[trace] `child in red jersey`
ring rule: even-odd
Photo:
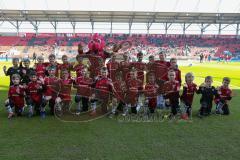
[[[62,75],[61,74],[63,70],[67,70],[70,78],[71,76],[71,71],[73,70],[73,66],[68,60],[68,56],[67,55],[63,55],[62,57],[62,61],[63,63],[58,65],[58,69],[60,70],[60,77],[64,76]]]
[[[154,113],[157,105],[157,92],[158,86],[155,80],[155,76],[154,73],[150,73],[147,78],[148,80],[147,84],[145,86],[145,103],[149,104],[148,105],[148,107],[150,111],[150,113]]]
[[[93,85],[93,81],[92,78],[89,77],[88,68],[86,67],[84,67],[81,74],[83,75],[81,76],[76,78],[74,84],[74,88],[78,89],[75,97],[75,102],[77,103],[77,107],[76,114],[79,115],[81,111],[85,112],[88,111],[89,105],[89,98],[90,98],[92,94],[91,87]]]
[[[37,62],[34,67],[36,72],[37,77],[39,78],[41,78],[39,77],[44,78],[46,74],[46,65],[44,64],[44,60],[43,56],[39,56],[37,59],[38,64]]]
[[[154,56],[152,55],[149,56],[149,61],[146,66],[147,71],[146,76],[147,77],[149,76],[147,75],[154,74],[155,76],[155,63]],[[147,79],[148,81],[148,78]]]
[[[166,106],[171,108],[171,113],[170,118],[176,115],[179,108],[179,99],[180,95],[179,94],[180,86],[179,82],[175,80],[176,78],[176,74],[174,70],[169,70],[168,73],[168,79],[170,80],[165,82],[163,87],[164,95]]]
[[[47,68],[54,68],[55,70],[55,76],[58,77],[59,76],[58,71],[59,73],[58,63],[56,61],[56,56],[54,54],[50,54],[48,58],[49,60],[49,62],[45,63],[44,63],[46,67],[47,75],[49,75],[48,71],[50,70]]]
[[[37,115],[41,114],[40,113],[40,107],[42,100],[42,90],[43,88],[41,82],[37,80],[37,77],[36,72],[32,72],[30,73],[30,77],[31,81],[28,84],[26,90],[27,95],[26,102],[29,108],[29,117],[31,117],[33,115],[34,109]]]
[[[120,67],[119,63],[116,61],[116,56],[114,53],[111,57],[111,59],[109,61],[106,65],[108,70],[110,80],[111,79],[114,83],[116,79],[116,74]]]
[[[223,78],[222,87],[221,85],[218,89],[218,94],[215,98],[216,108],[216,112],[217,114],[228,115],[230,114],[229,107],[229,102],[232,98],[232,91],[229,87],[230,82],[230,78],[226,77]]]
[[[160,51],[159,54],[159,60],[155,60],[154,64],[155,64],[154,70],[155,68],[155,73],[156,81],[159,87],[158,91],[157,102],[157,107],[160,107],[158,108],[163,109],[165,106],[165,102],[163,96],[164,92],[163,94],[163,88],[164,82],[168,80],[168,72],[170,65],[170,63],[165,60],[166,56],[164,52],[165,51]]]
[[[53,116],[54,112],[55,101],[58,96],[59,92],[59,79],[54,75],[56,75],[56,71],[55,67],[48,67],[48,72],[49,76],[44,78],[44,79],[42,78],[40,79],[42,84],[43,84],[43,97],[40,110],[40,114],[42,118],[45,118],[46,113],[45,111],[45,107],[49,101],[50,112]]]
[[[120,69],[122,73],[122,78],[126,83],[127,81],[127,74],[129,73],[130,69],[130,64],[129,57],[128,53],[124,53],[123,56],[123,61],[120,62]]]
[[[113,104],[113,108],[112,113],[115,114],[119,112],[123,111],[123,108],[125,104],[125,102],[127,87],[125,82],[122,78],[122,73],[121,71],[116,73],[116,81],[113,82],[114,92]]]
[[[81,55],[77,55],[76,58],[77,63],[73,68],[73,69],[76,73],[76,76],[77,78],[82,76],[82,71],[84,70],[83,57]]]
[[[126,102],[127,106],[126,107],[125,113],[122,115],[126,115],[128,112],[129,107],[131,107],[131,113],[137,114],[137,110],[138,100],[139,97],[142,92],[143,88],[142,81],[138,79],[137,74],[137,72],[133,67],[130,73],[130,77],[128,81],[127,82],[127,87]]]
[[[14,112],[19,116],[21,116],[23,111],[24,103],[25,90],[20,84],[20,75],[18,74],[13,74],[11,80],[12,78],[12,83],[14,84],[10,86],[8,93],[8,98],[5,102],[5,105],[7,109],[8,113],[8,118],[12,118],[13,114],[14,116]],[[14,111],[12,110],[15,109]]]
[[[113,85],[111,79],[108,78],[108,74],[106,66],[101,69],[101,73],[100,76],[97,77],[95,81],[93,94],[92,97],[98,100],[102,101],[101,104],[102,113],[106,113],[107,112],[107,108],[109,100],[110,97],[113,91]],[[96,114],[96,102],[95,102],[91,105],[93,105],[93,112],[91,113],[92,115]]]
[[[178,68],[177,63],[177,59],[175,58],[171,58],[170,61],[170,65],[172,65],[168,68],[175,71],[176,75],[176,79],[180,84],[180,86],[182,81],[181,78],[181,72]]]
[[[71,91],[74,79],[73,81],[73,79],[69,77],[69,70],[63,69],[65,70],[61,70],[61,79],[58,80],[59,86],[59,93],[57,98],[56,99],[56,106],[55,108],[57,112],[55,113],[61,113],[67,111],[69,109],[71,100]]]
[[[185,82],[186,82],[183,86],[183,90],[182,94],[180,98],[182,103],[183,103],[184,110],[185,111],[183,112],[187,114],[185,117],[182,118],[187,119],[191,116],[192,107],[193,97],[194,99],[194,94],[197,90],[197,86],[194,82],[193,84],[194,77],[193,74],[189,72],[185,76]]]
[[[146,65],[143,61],[142,63],[143,56],[143,53],[142,52],[138,52],[137,55],[137,61],[135,62],[131,62],[131,68],[134,67],[137,71],[137,80],[138,78],[141,82],[143,87],[144,79],[144,70],[146,69]]]

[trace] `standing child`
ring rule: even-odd
[[[96,89],[93,92],[93,93],[92,97],[97,99],[98,100],[102,101],[101,103],[101,107],[102,113],[107,113],[107,108],[109,100],[113,90],[113,85],[111,79],[108,78],[108,74],[106,66],[101,69],[101,74],[96,79],[94,87]],[[96,101],[92,104],[93,106],[93,112],[90,114],[95,115],[96,113]]]
[[[169,70],[168,73],[168,78],[169,80],[165,82],[163,87],[164,95],[166,106],[171,108],[171,113],[170,118],[176,115],[179,109],[179,96],[180,98],[179,92],[180,88],[180,84],[177,80],[176,82],[176,72],[173,70]]]
[[[181,77],[181,72],[178,68],[177,63],[177,59],[175,58],[171,58],[170,61],[170,65],[169,69],[172,70],[174,70],[176,74],[176,79],[180,84],[180,86],[182,82]]]
[[[64,76],[61,74],[63,70],[67,70],[68,72],[69,77],[71,77],[71,71],[73,70],[73,66],[68,60],[68,56],[67,55],[63,55],[62,57],[62,61],[63,63],[58,65],[58,69],[60,70],[60,77]]]
[[[64,69],[63,71],[62,69],[60,74],[62,75],[58,82],[59,84],[59,92],[58,96],[56,100],[56,107],[57,105],[56,109],[55,107],[56,111],[61,111],[59,112],[63,111],[64,112],[68,110],[70,106],[71,98],[71,93],[72,85],[74,80],[71,78],[70,78],[69,74],[69,70]]]
[[[143,89],[142,81],[138,79],[137,75],[137,71],[133,68],[132,68],[130,73],[130,77],[128,81],[127,82],[127,90],[126,101],[127,105],[126,112],[125,111],[124,115],[128,113],[128,108],[131,107],[131,113],[137,114],[137,107],[139,96],[141,93]]]
[[[25,90],[20,84],[20,78],[21,78],[19,74],[13,74],[11,80],[13,85],[10,86],[8,93],[8,98],[5,102],[5,105],[7,109],[8,113],[8,118],[12,118],[13,114],[14,116],[14,111],[17,116],[21,116],[23,111],[24,103]]]
[[[43,85],[43,101],[42,99],[40,114],[42,118],[45,118],[46,113],[45,111],[45,107],[49,102],[50,112],[53,116],[54,115],[54,111],[55,101],[58,96],[59,92],[59,79],[55,76],[56,74],[56,68],[54,67],[48,67],[48,72],[49,76],[45,77],[44,79],[42,78],[40,79]]]
[[[44,78],[46,74],[46,67],[44,63],[44,59],[43,56],[38,56],[37,58],[37,62],[39,62],[35,64],[35,69],[37,77],[39,78],[41,78],[39,77]]]
[[[143,58],[143,54],[142,52],[138,52],[137,55],[137,61],[135,62],[131,62],[131,68],[134,67],[136,69],[137,73],[137,79],[141,81],[142,87],[144,83],[144,70],[146,69],[146,65],[143,61],[142,63]]]
[[[26,102],[29,108],[29,117],[31,117],[33,115],[34,109],[36,113],[38,116],[40,113],[40,107],[42,100],[42,89],[43,89],[42,85],[40,81],[38,81],[38,76],[37,78],[36,71],[35,73],[34,71],[30,73],[30,80],[31,80],[28,84],[26,90],[27,95]]]
[[[19,59],[17,58],[13,58],[12,61],[13,66],[9,68],[8,67],[8,71],[5,65],[3,68],[4,73],[6,76],[10,76],[10,85],[13,85],[12,76],[14,74],[19,74],[20,76],[21,69],[20,71],[19,63]]]
[[[217,114],[228,115],[230,114],[229,107],[229,102],[232,98],[232,91],[229,87],[230,82],[230,78],[226,77],[223,78],[222,86],[218,88],[218,94],[215,98],[215,102],[217,106],[216,107],[216,112]]]
[[[149,62],[147,64],[147,68],[146,66],[147,70],[146,77],[148,77],[148,75],[152,74],[150,75],[155,74],[155,62],[154,57],[155,56],[151,55],[149,57]],[[148,81],[148,78],[147,79]]]
[[[91,96],[91,87],[93,84],[93,80],[89,77],[88,68],[86,67],[84,67],[81,74],[83,75],[81,76],[76,78],[74,84],[74,88],[77,88],[77,92],[75,97],[75,101],[77,104],[77,109],[76,114],[80,114],[81,111],[85,112],[88,111],[89,107],[89,99]],[[82,106],[81,104],[82,102]]]
[[[194,77],[193,74],[189,72],[185,76],[185,82],[186,82],[183,86],[183,90],[182,94],[180,98],[184,106],[184,111],[186,112],[187,116],[182,118],[187,119],[189,119],[187,118],[191,116],[192,106],[192,104],[194,96],[194,94],[197,90],[197,86],[194,82],[193,84]]]
[[[116,60],[116,56],[114,53],[111,58],[107,64],[106,64],[108,71],[110,80],[111,79],[114,83],[116,80],[116,74],[119,69],[119,64]]]
[[[22,64],[23,62],[23,66],[19,69],[21,69],[20,73],[21,77],[21,85],[22,83],[25,87],[30,81],[30,73],[34,71],[34,69],[32,68],[30,68],[30,61],[27,57],[26,59],[23,59]]]
[[[155,80],[155,76],[154,73],[150,73],[150,75],[149,73],[147,79],[147,84],[145,86],[145,94],[146,102],[148,103],[148,107],[150,111],[150,113],[154,113],[157,105],[157,92],[158,86]]]
[[[205,76],[205,83],[201,84],[197,92],[197,94],[202,94],[200,101],[201,106],[199,112],[199,117],[202,118],[204,116],[210,115],[212,107],[213,98],[217,95],[217,91],[213,85],[212,87],[212,84],[213,80],[211,76],[207,76],[206,78]]]
[[[116,74],[116,81],[113,82],[114,91],[113,106],[114,106],[113,109],[113,114],[117,113],[119,111],[123,111],[123,108],[125,104],[125,102],[127,87],[125,82],[122,78],[122,73],[121,71],[117,73]]]
[[[56,61],[56,56],[54,54],[50,54],[48,58],[49,60],[49,62],[45,63],[44,63],[46,67],[47,75],[49,75],[48,71],[50,70],[47,68],[54,68],[55,72],[55,76],[58,77],[59,76],[58,71],[59,73],[59,68],[58,67],[59,65]]]
[[[76,58],[77,63],[73,68],[73,69],[76,73],[76,76],[77,78],[82,76],[82,71],[84,70],[83,57],[81,55],[77,55]]]
[[[126,83],[127,81],[127,74],[129,73],[130,69],[130,64],[129,57],[128,53],[124,53],[123,56],[123,61],[120,62],[120,69],[122,72],[122,78]]]

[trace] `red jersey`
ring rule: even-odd
[[[45,77],[46,69],[46,65],[44,64],[40,64],[36,63],[35,68],[36,74],[38,78],[40,77],[44,78]]]
[[[130,62],[121,61],[120,64],[120,69],[122,72],[122,78],[126,83],[127,81],[127,74],[129,73],[130,69]]]
[[[118,70],[120,67],[119,63],[115,61],[116,62],[111,62],[111,61],[107,63],[107,67],[109,74],[109,78],[112,79],[113,83],[116,79],[116,74]]]
[[[71,72],[73,69],[73,65],[69,63],[64,63],[66,64],[58,64],[58,67],[59,71],[66,70],[68,71],[69,75],[70,78],[71,76]],[[62,77],[62,74],[60,74],[60,77]]]
[[[103,66],[103,61],[104,61],[101,56],[90,54],[89,54],[84,55],[88,58],[91,64],[89,69],[90,71],[90,77],[93,78],[94,78],[100,74],[100,71]]]
[[[96,96],[101,99],[108,98],[110,92],[112,92],[113,88],[111,79],[99,76],[96,80],[95,85],[95,91],[97,94]]]
[[[26,91],[27,89],[27,94],[30,96],[31,100],[32,100],[37,103],[41,103],[42,97],[42,93],[40,92],[42,84],[36,81],[36,82],[31,81],[28,85]]]
[[[137,71],[137,78],[142,82],[142,86],[144,82],[144,72],[146,65],[144,62],[131,62],[131,67],[134,67]]]
[[[82,72],[84,68],[84,65],[82,64],[77,64],[77,65],[73,67],[73,69],[76,73],[76,77],[81,77],[82,76]]]
[[[129,103],[133,105],[137,103],[138,97],[140,92],[142,92],[143,88],[142,83],[143,82],[137,79],[130,79],[129,81],[128,79],[127,86],[127,94],[126,99],[127,103]]]
[[[179,102],[178,98],[180,97],[179,94],[180,87],[180,83],[177,81],[167,81],[164,83],[163,90],[165,94],[164,97],[167,99],[169,99],[171,104],[175,104]]]
[[[44,84],[45,88],[44,95],[47,96],[51,96],[56,97],[59,91],[59,80],[58,78],[54,76],[55,77],[45,77],[44,80]]]
[[[191,107],[193,100],[194,94],[197,90],[197,85],[194,83],[190,83],[192,84],[187,84],[183,86],[183,91],[181,97],[180,97],[183,102],[187,105],[190,105]]]
[[[170,63],[165,61],[156,60],[155,63],[155,71],[156,79],[161,80],[167,81],[168,79],[167,80],[168,74],[168,70],[170,66]]]
[[[226,100],[231,100],[232,94],[232,90],[230,88],[226,88],[222,86],[221,86],[218,91],[218,95],[215,97],[215,101],[216,103],[220,101],[221,100],[228,101]]]
[[[24,99],[25,89],[21,87],[18,85],[14,85],[10,86],[8,93],[8,97],[11,103],[13,103],[14,106],[18,108],[23,108],[24,106]]]
[[[77,77],[75,81],[75,85],[77,89],[77,94],[81,96],[88,97],[90,97],[92,94],[91,87],[93,83],[93,80],[91,78],[85,77]]]
[[[73,82],[73,79],[69,78],[67,79],[60,79],[59,82],[60,89],[59,94],[59,96],[62,100],[69,101],[71,100],[71,90]]]
[[[125,98],[125,94],[127,89],[126,84],[124,81],[115,80],[117,81],[113,82],[114,92],[114,94],[117,99],[117,100],[122,101],[124,102]]]
[[[59,75],[59,67],[58,69],[59,64],[57,62],[54,64],[52,64],[48,62],[44,63],[44,64],[46,68],[47,71],[49,67],[55,68],[55,76],[58,77]]]
[[[147,98],[149,102],[148,103],[149,107],[154,108],[156,108],[157,104],[157,95],[158,85],[155,83],[151,84],[153,83],[147,83],[145,86],[145,93],[144,93],[146,98]]]

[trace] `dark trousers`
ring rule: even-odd
[[[76,95],[75,98],[75,102],[78,103],[81,101],[82,101],[82,107],[83,105],[82,111],[85,111],[83,112],[88,111],[89,105],[89,98],[80,96],[81,95]]]

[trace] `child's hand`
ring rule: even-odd
[[[44,80],[43,77],[39,77],[40,82],[43,84],[44,84]]]
[[[185,84],[184,82],[183,87],[187,87],[186,88],[188,87],[186,83]]]
[[[24,69],[23,68],[22,73],[26,75],[26,70]]]
[[[91,99],[95,99],[96,95],[95,97],[95,94],[92,94]]]

